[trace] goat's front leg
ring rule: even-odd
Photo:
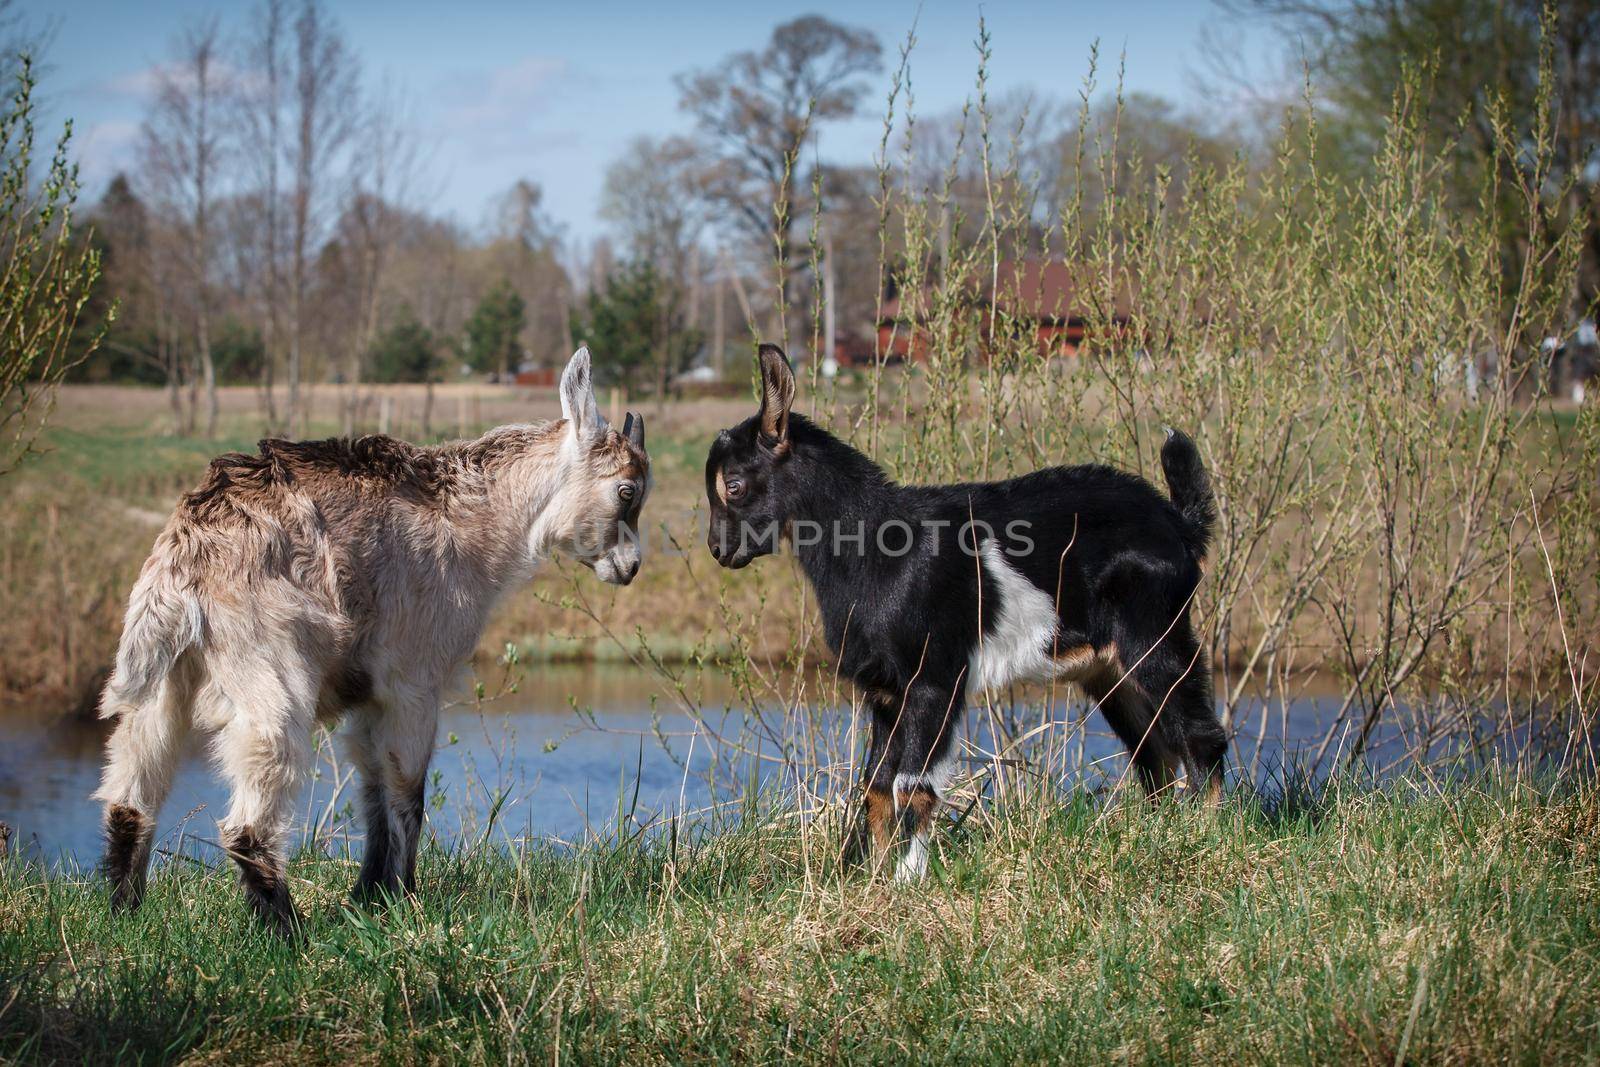
[[[869,701],[872,718],[869,743],[862,775],[862,792],[854,821],[846,840],[844,857],[847,864],[856,865],[872,862],[875,866],[888,855],[892,843],[894,810],[893,783],[904,745],[904,734],[901,722],[901,701]]]
[[[954,762],[953,757],[957,718],[964,701],[964,689],[958,685],[915,687],[908,696],[904,718],[905,741],[893,781],[893,812],[903,850],[896,865],[896,881],[918,881],[926,875],[933,822],[948,793]]]

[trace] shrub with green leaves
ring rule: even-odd
[[[75,326],[101,273],[98,251],[75,237],[72,215],[78,193],[77,168],[67,157],[73,127],[68,120],[42,177],[35,182],[35,82],[30,61],[24,55],[17,70],[15,90],[0,116],[0,311],[0,476],[13,469],[29,453],[50,411],[56,388],[72,365],[69,347]],[[86,358],[98,342],[98,334],[76,351],[76,360]]]

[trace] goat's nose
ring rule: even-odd
[[[722,558],[723,552],[721,546],[714,542],[709,545],[710,552],[716,562],[720,562]]]
[[[636,576],[640,569],[641,563],[640,559],[633,559],[630,563],[628,571],[628,580],[630,581]]]

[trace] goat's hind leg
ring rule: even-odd
[[[1208,659],[1193,633],[1189,620],[1183,617],[1168,636],[1140,656],[1129,681],[1137,683],[1135,691],[1143,695],[1145,705],[1156,719],[1148,733],[1157,746],[1157,754],[1173,771],[1181,765],[1186,771],[1190,792],[1214,806],[1220,801],[1227,742],[1215,709]]]
[[[239,868],[245,897],[252,911],[265,924],[284,936],[297,936],[301,923],[289,893],[286,854],[294,801],[311,768],[312,756],[311,733],[314,725],[315,689],[309,682],[309,674],[267,668],[250,672],[245,698],[232,700],[228,717],[214,739],[215,756],[233,791],[229,811],[221,826],[222,844]]]
[[[374,899],[382,893],[394,896],[415,891],[417,855],[424,812],[424,797],[428,770],[435,745],[439,703],[437,693],[430,689],[381,696],[379,705],[368,710],[352,735],[352,749],[363,776],[363,795],[368,837],[361,872],[354,894],[357,899]]]
[[[106,850],[103,865],[111,884],[113,910],[132,910],[140,907],[145,891],[156,817],[167,795],[190,723],[190,702],[193,690],[193,668],[187,659],[180,659],[149,701],[118,706],[114,687],[106,692],[107,709],[118,715],[118,722],[107,744],[107,761],[96,797],[105,802]]]
[[[373,732],[373,721],[378,709],[366,708],[355,713],[347,738],[348,752],[361,777],[361,805],[365,836],[361,865],[351,896],[358,904],[377,901],[384,890],[394,891],[388,883],[392,845],[389,821],[389,807],[382,768],[377,758]]]
[[[1165,720],[1169,714],[1175,720],[1178,714],[1170,708],[1157,708],[1133,677],[1114,677],[1087,683],[1086,688],[1129,753],[1132,765],[1147,796],[1152,799],[1169,795],[1172,791],[1181,757],[1169,738],[1174,729]]]
[[[1199,670],[1190,672],[1179,685],[1176,697],[1179,703],[1180,719],[1184,737],[1186,768],[1192,789],[1210,808],[1220,806],[1222,799],[1228,742],[1216,710],[1209,669],[1202,658]]]

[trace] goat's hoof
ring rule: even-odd
[[[358,881],[350,890],[350,901],[357,906],[378,910],[382,909],[399,900],[404,894],[402,887],[377,881]]]
[[[110,908],[113,914],[124,914],[138,911],[142,904],[144,897],[144,887],[128,883],[117,883],[112,886],[110,902]]]

